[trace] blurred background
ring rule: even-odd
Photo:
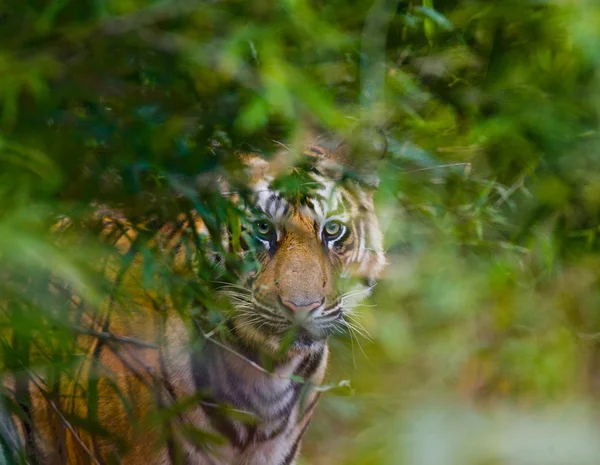
[[[22,412],[28,382],[51,393],[80,368],[81,301],[100,309],[107,298],[126,309],[131,298],[119,279],[138,253],[142,258],[142,282],[159,294],[197,299],[216,322],[209,272],[200,266],[193,285],[150,245],[154,227],[192,209],[202,217],[214,238],[233,210],[228,201],[210,190],[199,174],[226,173],[235,167],[237,151],[275,152],[280,144],[296,140],[308,124],[336,137],[365,129],[385,135],[388,154],[378,165],[381,181],[377,196],[389,265],[373,296],[359,309],[365,334],[347,335],[333,340],[328,382],[351,385],[325,394],[306,437],[301,464],[462,465],[588,465],[600,463],[600,419],[597,398],[600,393],[600,226],[600,5],[592,0],[327,0],[201,0],[5,0],[0,3],[0,358],[3,372],[21,374],[13,393],[3,393],[9,411]],[[101,234],[98,206],[123,212],[134,225],[144,225],[134,252],[120,256],[115,238]],[[238,267],[235,257],[227,257],[225,269]]]

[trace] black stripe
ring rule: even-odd
[[[320,398],[320,392],[317,392],[314,399],[308,404],[304,410],[302,418],[298,423],[302,423],[306,418],[307,416],[311,414],[314,409]]]
[[[289,417],[281,418],[280,424],[272,431],[268,434],[261,432],[258,433],[253,436],[252,440],[254,443],[258,443],[268,441],[273,439],[278,436],[284,432],[287,426],[289,421]]]
[[[288,393],[292,388],[291,384],[276,393],[274,393],[269,390],[265,391],[265,390],[256,386],[252,386],[252,393],[263,403],[272,405],[279,402],[288,395]]]
[[[246,445],[247,441],[243,441],[235,427],[233,420],[230,419],[226,412],[222,411],[222,407],[217,405],[213,406],[207,404],[211,403],[218,404],[214,399],[207,399],[206,403],[201,404],[201,407],[209,420],[212,427],[216,430],[235,447],[242,448]]]
[[[223,362],[224,378],[226,378],[219,381],[222,386],[227,386],[229,392],[220,391],[219,394],[220,398],[227,403],[243,410],[254,410],[255,404],[245,388],[247,387],[245,381],[239,377],[235,371],[231,369]]]
[[[265,207],[265,213],[270,214],[270,210],[272,205],[277,199],[278,195],[274,193],[267,199]]]
[[[299,399],[309,386],[303,383],[290,382],[289,387],[279,392],[266,392],[249,385],[234,371],[229,369],[226,364],[215,370],[213,365],[221,360],[220,354],[221,349],[208,342],[193,354],[192,359],[193,378],[197,390],[207,392],[208,396],[201,406],[209,424],[235,448],[242,451],[250,445],[274,439],[286,432],[290,421],[290,414],[299,404]],[[222,407],[225,403],[254,412],[268,412],[268,419],[273,429],[268,432],[258,424],[247,425],[232,419],[226,408]],[[317,350],[304,356],[295,371],[295,375],[309,379],[323,363],[326,348],[322,346]],[[260,364],[260,358],[257,352],[246,344],[231,322],[228,322],[231,337],[228,341],[233,350]],[[298,452],[301,434],[288,452],[283,464],[291,464]],[[299,413],[303,421],[314,407],[316,400],[312,400],[308,408]],[[220,385],[226,385],[229,390],[227,394],[219,389]],[[273,407],[273,412],[269,412],[268,406]],[[208,391],[212,386],[213,392]]]
[[[219,354],[215,353],[219,350],[208,343],[204,347],[193,354],[192,361],[193,376],[196,388],[198,392],[205,392],[210,395],[200,406],[204,412],[212,427],[232,445],[239,448],[243,447],[245,444],[236,427],[234,422],[227,413],[225,406],[221,401],[225,399],[218,399],[211,397],[217,393],[212,392],[211,374],[207,360],[216,361]],[[226,376],[230,372],[226,369]],[[241,400],[239,399],[226,399],[227,400]],[[223,397],[222,392],[220,397]]]
[[[326,318],[328,319],[330,317],[339,315],[342,311],[341,301],[340,303],[339,301],[327,309],[325,309],[321,317],[317,319]]]
[[[309,149],[309,151],[313,154],[324,156],[327,152],[321,147],[319,146],[311,146]]]
[[[303,437],[310,423],[309,420],[302,428],[290,450],[288,454],[280,465],[291,465],[296,455],[298,448]]]
[[[286,403],[276,410],[276,412],[266,420],[271,420],[280,417],[288,418],[297,402],[301,391],[302,385],[295,383],[293,387],[289,388],[293,390],[293,393],[290,398]],[[290,390],[286,390],[286,395],[288,391]]]
[[[298,442],[300,442],[302,438],[309,426],[310,425],[310,421],[307,421],[305,425],[302,428],[298,436],[297,441]]]
[[[313,375],[316,370],[320,365],[323,359],[324,353],[324,349],[325,348],[321,347],[318,352],[308,354],[300,364],[294,374],[305,379],[309,378]]]
[[[183,453],[182,447],[177,443],[173,437],[172,433],[170,433],[167,440],[167,449],[169,460],[172,465],[191,465],[187,458]],[[173,428],[169,428],[170,431]]]
[[[354,222],[352,222],[352,227],[348,226],[345,233],[344,232],[344,237],[339,239],[338,242],[339,243],[338,250],[341,250],[342,246],[344,247],[344,250],[349,249],[353,250],[357,243],[359,243],[358,232],[355,228]],[[354,233],[352,236],[352,231]]]
[[[236,391],[233,396],[215,392],[213,388],[215,372],[215,370],[210,370],[211,364],[209,361],[213,364],[220,360],[219,349],[209,342],[205,342],[203,346],[191,354],[191,358],[192,374],[196,390],[196,392],[202,393],[203,392],[210,396],[218,395],[224,401],[237,407],[245,407],[252,404],[250,400],[241,389],[243,385],[236,374],[225,366],[224,369],[225,380],[221,380],[223,384],[227,385]],[[253,359],[241,346],[235,349],[248,358]]]
[[[285,320],[282,315],[275,312],[269,307],[262,303],[257,299],[253,299],[255,300],[253,302],[256,307],[258,307],[262,310],[265,315],[269,316],[274,317],[282,321],[286,321]]]
[[[191,353],[191,362],[192,374],[195,386],[197,392],[206,391],[211,387],[210,376],[207,365],[205,362],[205,355],[203,352],[206,347],[204,347],[195,351]]]
[[[290,450],[288,454],[281,463],[281,465],[291,465],[293,461],[298,450],[299,445],[302,435],[301,433],[294,443]]]
[[[343,313],[340,307],[339,311],[335,311],[330,314],[319,317],[316,321],[320,324],[325,324],[329,326],[331,324],[336,322],[341,318],[342,318],[341,314]]]

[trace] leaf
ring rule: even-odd
[[[435,29],[435,25],[446,31],[452,31],[454,28],[453,24],[443,15],[434,9],[433,0],[423,0],[423,5],[415,7],[415,12],[420,13],[424,18],[424,24],[425,34],[428,40],[432,42]]]

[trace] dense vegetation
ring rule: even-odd
[[[363,329],[371,335],[335,339],[329,378],[332,386],[349,379],[325,395],[305,444],[304,464],[594,464],[600,453],[595,399],[600,388],[600,312],[598,216],[600,212],[600,7],[593,0],[375,0],[367,2],[288,0],[283,1],[7,0],[0,3],[0,273],[1,355],[3,371],[17,374],[16,396],[23,396],[22,383],[30,383],[52,395],[63,377],[75,377],[81,358],[76,337],[86,330],[81,319],[84,307],[105,308],[108,295],[114,311],[128,307],[131,297],[119,277],[133,263],[133,252],[122,257],[114,245],[116,237],[102,237],[98,205],[109,215],[117,209],[142,230],[134,252],[143,257],[142,281],[160,299],[170,299],[185,312],[190,299],[202,303],[202,316],[215,326],[219,320],[206,248],[196,264],[194,281],[172,267],[173,257],[151,245],[156,226],[191,211],[201,215],[213,237],[237,213],[228,200],[211,189],[212,174],[228,175],[237,165],[237,151],[256,151],[269,156],[283,143],[295,146],[309,125],[338,139],[355,133],[368,140],[386,139],[387,157],[377,162],[381,181],[378,196],[390,264],[372,299],[361,311]],[[240,266],[236,256],[226,256],[221,275]],[[375,156],[358,150],[358,161],[373,164]],[[19,406],[7,400],[6,410],[19,412]],[[2,435],[4,446],[11,447],[11,435]]]

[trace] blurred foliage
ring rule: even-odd
[[[174,257],[152,245],[159,224],[175,221],[183,211],[201,215],[213,239],[237,211],[229,200],[211,191],[211,178],[235,170],[238,151],[275,152],[279,143],[297,143],[308,124],[337,137],[375,130],[386,135],[388,154],[380,166],[379,210],[386,237],[389,267],[373,298],[362,310],[362,322],[373,340],[341,338],[334,341],[329,379],[353,381],[353,396],[325,395],[305,443],[303,464],[592,464],[598,462],[596,397],[600,388],[599,240],[600,186],[600,6],[591,0],[375,0],[367,2],[288,0],[281,1],[7,0],[0,2],[0,221],[1,355],[3,371],[34,380],[49,391],[60,376],[74,377],[80,362],[80,314],[72,304],[73,294],[99,309],[110,295],[117,308],[127,308],[133,297],[120,290],[120,278],[135,254],[119,255],[115,237],[102,237],[96,206],[122,211],[141,232],[134,251],[144,258],[141,282],[161,299],[174,298],[183,313],[193,300],[201,303],[213,325],[220,319],[210,280],[235,271],[240,261],[229,255],[217,272],[206,265],[219,242],[203,237],[187,238],[204,246],[193,270],[173,269]],[[13,388],[17,397],[25,395],[18,381]],[[67,226],[56,233],[54,226],[61,218]]]

